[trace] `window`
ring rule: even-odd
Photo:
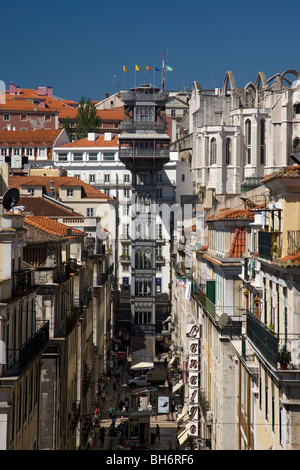
[[[264,119],[263,118],[260,122],[260,164],[264,165],[265,163],[265,135],[266,123]]]
[[[171,117],[175,117],[176,115],[176,110],[175,109],[171,109]]]
[[[124,183],[129,183],[130,181],[130,175],[128,174],[124,174]]]
[[[82,161],[83,159],[83,153],[79,152],[75,152],[77,153],[74,153],[74,158],[73,156],[74,161]]]
[[[295,114],[300,114],[300,103],[296,103],[294,106]]]
[[[5,121],[9,121],[10,119],[10,115],[8,114],[4,114],[3,119]]]
[[[77,125],[76,124],[74,121],[70,121],[70,127],[73,128]]]
[[[251,164],[251,121],[248,119],[247,118],[245,125],[245,130],[246,148],[246,160],[247,164]]]
[[[74,177],[78,178],[79,180],[80,178],[80,174],[74,174]]]
[[[35,189],[28,188],[27,190],[28,194],[30,194],[32,196],[36,195],[35,194]]]
[[[8,153],[6,148],[2,148],[1,150],[1,154],[2,156],[6,156]]]
[[[47,157],[47,149],[45,148],[39,148],[38,151],[38,156],[43,157]]]
[[[27,148],[26,151],[26,156],[33,156],[33,149],[31,148]]]
[[[95,174],[90,174],[89,177],[89,182],[91,183],[95,183]]]
[[[185,180],[185,176],[183,173],[181,179],[183,183]]]
[[[20,155],[20,148],[14,148],[13,151],[13,155]]]
[[[67,189],[66,194],[67,192],[67,197],[73,197],[74,195],[74,190],[72,189]]]
[[[50,122],[51,120],[51,116],[49,115],[45,115],[45,122]]]
[[[105,174],[104,177],[104,182],[105,184],[109,184],[110,180],[110,175],[109,174]]]
[[[94,215],[94,208],[87,208],[86,213],[88,218],[89,217],[93,217]]]
[[[215,165],[217,163],[216,154],[217,148],[216,143],[216,139],[214,138],[212,138],[210,144],[210,165]]]
[[[66,153],[58,153],[58,161],[67,161],[67,158],[68,154]]]
[[[27,119],[27,115],[25,114],[21,114],[20,119],[22,121],[26,121]]]
[[[110,195],[110,190],[106,188],[105,188],[103,192],[104,192],[104,193],[108,198]]]
[[[229,138],[226,139],[225,148],[225,163],[226,165],[230,165],[231,163],[231,139]]]
[[[97,153],[95,152],[91,153],[89,153],[88,156],[89,161],[97,161]]]
[[[298,137],[294,139],[292,149],[293,153],[299,153],[300,151],[300,140]]]
[[[103,155],[103,161],[111,161],[115,160],[115,154],[111,152],[104,152]]]
[[[162,189],[157,189],[156,193],[157,191],[157,198],[162,198]]]
[[[130,193],[129,189],[124,189],[124,198],[129,198],[130,197]]]

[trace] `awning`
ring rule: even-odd
[[[177,437],[180,445],[184,445],[183,444],[187,439],[189,436],[189,425],[186,425],[185,429],[179,433]]]
[[[183,380],[180,380],[176,385],[172,387],[172,393],[174,393],[180,389],[184,384],[183,385]]]
[[[150,369],[154,368],[154,361],[153,354],[151,351],[147,350],[137,350],[139,351],[134,351],[132,354],[132,363],[131,370],[135,370]]]

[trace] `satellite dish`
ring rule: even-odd
[[[19,198],[19,190],[16,188],[9,188],[4,194],[2,200],[2,204],[5,209],[9,210],[13,208],[17,203]]]
[[[219,321],[219,326],[222,328],[224,328],[227,324],[229,320],[228,314],[224,313],[220,316]]]

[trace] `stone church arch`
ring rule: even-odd
[[[231,94],[236,91],[236,86],[234,76],[232,72],[231,71],[227,71],[224,80],[222,90],[222,95],[225,96],[229,95],[228,91],[228,85],[230,81],[230,88]]]
[[[257,75],[256,82],[255,80],[255,85],[257,89],[263,89],[267,88],[267,81],[264,73],[263,72],[259,72]]]
[[[245,107],[248,108],[252,108],[256,106],[256,89],[255,85],[251,82],[249,82],[244,88],[244,99]]]
[[[282,76],[282,81],[286,83],[288,88],[289,87],[296,88],[296,87],[299,88],[300,84],[300,75],[297,71],[290,69],[289,69],[282,73],[281,78]],[[293,75],[295,78],[295,80],[291,80],[286,76],[288,75]]]

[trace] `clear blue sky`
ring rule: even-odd
[[[1,45],[0,78],[8,86],[10,81],[22,88],[36,88],[40,86],[53,86],[55,95],[68,99],[79,100],[81,96],[98,100],[103,99],[106,92],[112,94],[120,89],[126,89],[146,81],[161,87],[161,72],[152,73],[155,63],[161,71],[162,53],[165,53],[165,63],[175,69],[166,75],[166,89],[176,89],[191,88],[194,81],[198,81],[203,88],[221,87],[227,70],[232,70],[237,86],[243,86],[256,79],[258,71],[264,72],[267,78],[291,68],[300,72],[299,53],[299,33],[300,1],[258,0],[247,1],[241,0],[151,0],[147,2],[132,0],[52,0],[48,2],[44,0],[0,0],[1,27],[0,31]],[[151,66],[151,72],[134,72],[135,63],[143,69],[145,64]],[[123,64],[129,69],[128,73],[123,73]]]

